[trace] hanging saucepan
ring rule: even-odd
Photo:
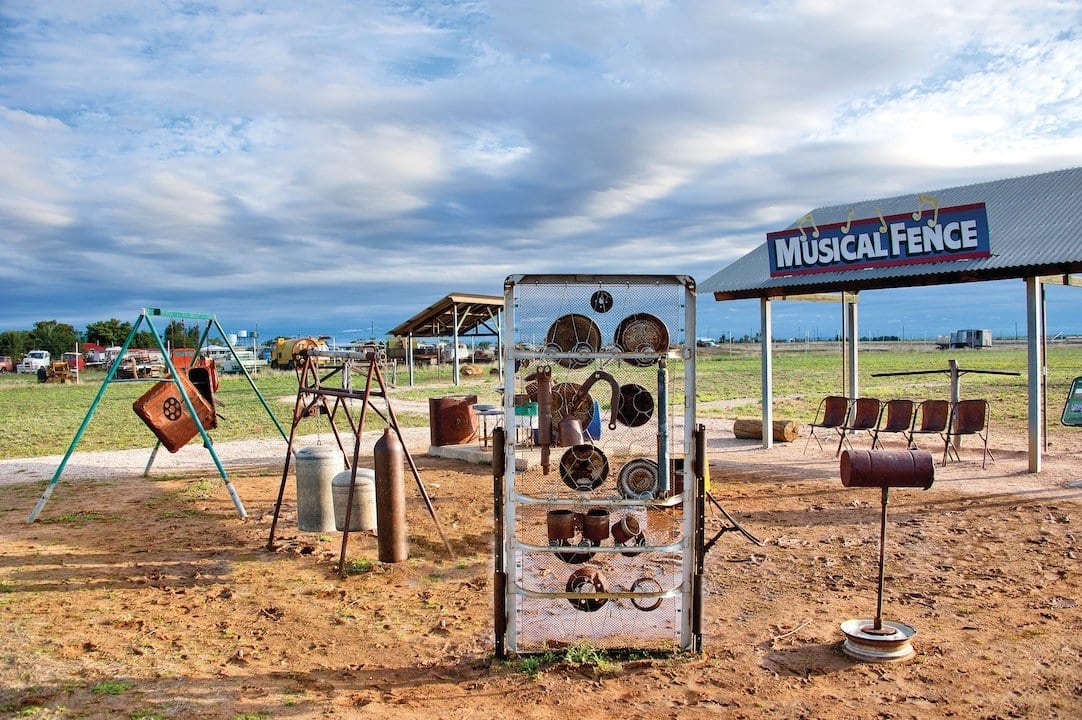
[[[618,479],[618,488],[622,497],[629,499],[653,499],[657,491],[658,481],[658,463],[647,458],[637,458],[626,463],[621,469]]]
[[[566,583],[566,592],[586,594],[605,593],[605,577],[595,568],[584,567],[573,572]],[[593,612],[598,610],[607,602],[607,598],[567,598],[574,608],[587,612]]]
[[[580,394],[581,387],[578,383],[563,382],[554,384],[551,393],[551,436],[556,444],[558,443],[560,422],[566,417],[571,417],[577,419],[583,429],[588,428],[593,418],[593,403],[589,395]]]
[[[624,318],[616,328],[614,338],[615,343],[623,352],[638,353],[663,353],[667,351],[669,344],[669,334],[665,323],[655,316],[647,313],[637,313]],[[644,368],[657,362],[657,358],[646,358],[644,359],[628,359],[628,363]]]
[[[577,533],[584,530],[585,520],[584,515],[565,509],[548,510],[546,521],[549,547],[587,548],[594,547],[600,544],[600,540],[593,541],[585,536],[578,541],[574,539]],[[580,564],[586,562],[594,556],[595,552],[584,551],[580,552],[556,552],[556,557],[569,564]]]
[[[611,525],[611,533],[615,545],[619,547],[642,547],[646,545],[646,538],[638,520],[634,515],[629,514]],[[640,553],[636,549],[620,553],[625,556],[633,557]]]
[[[647,389],[637,384],[629,383],[619,387],[618,405],[616,416],[620,422],[629,427],[638,427],[648,422],[653,415],[655,405],[653,397]]]
[[[546,338],[546,349],[551,352],[566,353],[596,353],[601,346],[601,332],[592,319],[580,314],[569,314],[560,317],[550,326]],[[555,360],[559,365],[569,368],[583,368],[591,362],[591,358],[583,358],[566,358]]]
[[[592,491],[601,485],[607,477],[609,472],[609,465],[606,457],[602,451],[594,446],[586,444],[572,446],[561,457],[559,470],[561,479],[570,488],[580,491]]]

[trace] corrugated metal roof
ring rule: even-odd
[[[798,295],[811,293],[955,283],[1082,272],[1082,167],[920,193],[935,196],[942,208],[984,202],[986,206],[992,256],[985,258],[779,277],[771,277],[766,242],[698,285],[700,294],[713,293],[718,300]],[[845,222],[850,217],[863,218],[917,211],[918,192],[905,195],[818,208],[810,213],[819,226]]]
[[[497,318],[502,311],[504,302],[503,296],[482,295],[457,293],[445,296],[403,323],[389,331],[389,336],[400,337],[412,334],[421,337],[446,337],[454,334],[456,317],[459,325],[457,332],[458,336],[498,336],[499,330]]]

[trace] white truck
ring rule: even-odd
[[[16,368],[17,373],[32,374],[36,374],[39,369],[43,368],[47,369],[51,363],[51,356],[48,351],[40,350],[30,350],[18,364]]]

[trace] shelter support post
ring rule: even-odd
[[[854,400],[859,397],[858,364],[858,341],[859,335],[858,322],[857,296],[854,292],[852,300],[844,303],[848,320],[849,343],[847,347],[849,372],[848,383],[848,396]]]
[[[1030,277],[1025,279],[1026,287],[1027,348],[1028,393],[1028,455],[1029,461],[1028,472],[1039,473],[1041,469],[1043,423],[1041,415],[1044,378],[1044,364],[1041,350],[1043,346],[1042,303],[1041,284],[1038,277]]]
[[[773,394],[772,377],[772,313],[771,300],[765,297],[760,299],[761,331],[761,374],[762,396],[762,431],[763,447],[767,449],[771,448],[773,444],[773,437],[772,426],[773,422],[772,411],[772,398]]]
[[[460,385],[460,359],[458,350],[459,344],[459,337],[460,323],[457,303],[452,306],[453,322],[452,354],[453,384],[456,386]]]

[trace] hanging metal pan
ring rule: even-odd
[[[651,499],[656,496],[658,484],[658,463],[646,458],[638,458],[628,462],[621,468],[618,479],[618,489],[622,497],[629,499]]]
[[[588,444],[572,446],[562,456],[560,462],[560,476],[565,485],[575,490],[584,491],[594,490],[604,482],[609,472],[609,465],[606,457],[600,449]]]
[[[638,427],[648,422],[653,415],[655,407],[654,399],[650,392],[638,384],[630,383],[620,386],[618,398],[616,417],[623,425],[630,427]]]
[[[569,314],[557,318],[549,328],[546,338],[546,345],[549,351],[564,353],[596,353],[601,345],[601,332],[592,319],[580,314]],[[567,368],[583,368],[591,362],[591,358],[563,358],[555,361],[560,365]]]
[[[551,436],[554,444],[558,444],[560,422],[566,417],[571,417],[579,420],[581,428],[585,429],[589,426],[593,418],[593,402],[591,396],[581,393],[581,385],[570,382],[564,382],[553,385],[551,392]]]
[[[669,344],[669,334],[665,323],[658,318],[648,313],[636,313],[623,319],[616,328],[614,338],[615,344],[624,352],[663,353],[667,351]],[[641,367],[646,367],[657,362],[656,358],[626,360],[628,363]]]

